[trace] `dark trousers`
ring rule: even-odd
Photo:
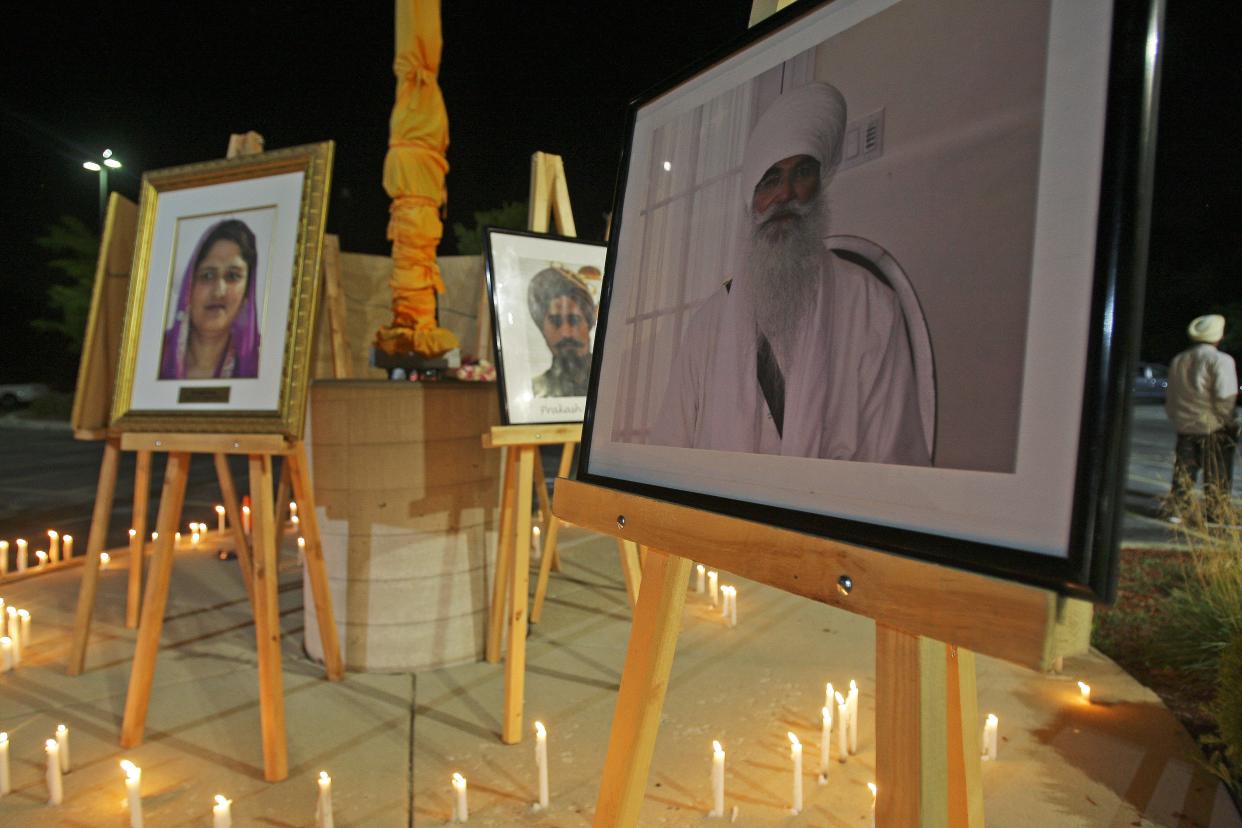
[[[1210,521],[1216,521],[1224,517],[1222,510],[1228,506],[1233,477],[1233,461],[1238,439],[1237,426],[1206,434],[1178,434],[1175,449],[1175,461],[1172,486],[1172,498],[1174,510],[1186,502],[1202,469],[1206,508],[1206,518]]]

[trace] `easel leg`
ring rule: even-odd
[[[949,780],[949,825],[954,826],[966,826],[980,828],[984,827],[983,795],[981,779],[981,758],[975,659],[975,653],[948,645],[945,649],[947,685],[947,725]]]
[[[633,619],[619,693],[612,724],[594,821],[596,828],[637,825],[640,807],[643,799],[686,599],[686,587],[691,565],[691,560],[653,550],[644,588]]]
[[[168,457],[156,524],[158,538],[155,543],[146,587],[122,725],[121,747],[132,748],[142,743],[167,599],[173,561],[174,535],[181,515],[191,456],[185,452],[171,452]]]
[[[640,563],[639,548],[636,543],[618,538],[617,541],[621,567],[624,578],[627,594],[632,608],[637,605],[642,577],[642,572]]]
[[[252,506],[252,536],[254,543],[255,622],[258,666],[261,728],[264,759],[264,776],[267,781],[281,781],[288,776],[280,642],[281,636],[279,616],[277,558],[275,545],[274,514],[272,488],[272,455],[257,454],[248,456]]]
[[[105,444],[97,486],[97,490],[88,538],[88,546],[76,612],[72,644],[66,672],[72,676],[80,675],[84,667],[85,654],[95,602],[101,553],[105,547],[115,489],[120,452],[119,438],[108,438]]]
[[[285,466],[289,468],[294,496],[298,503],[303,537],[306,541],[305,564],[310,583],[321,640],[327,678],[332,681],[342,679],[344,672],[328,577],[326,570],[318,527],[313,488],[306,459],[304,444],[299,442],[293,452],[285,458]]]
[[[233,533],[235,551],[242,574],[245,587],[253,610],[255,606],[255,600],[253,584],[253,563],[250,547],[242,522],[235,484],[228,463],[227,455],[217,452],[213,457],[227,519]]]
[[[920,674],[919,638],[877,622],[876,629],[876,779],[877,789],[876,828],[916,828],[921,825],[922,740],[920,731],[922,678]]]
[[[536,447],[534,475],[535,490],[538,506],[538,522],[542,534],[546,535],[549,523],[552,517],[545,473],[543,469],[542,456],[538,448]]]
[[[130,525],[136,533],[130,539],[130,557],[127,590],[126,617],[126,627],[131,630],[138,626],[140,608],[143,571],[145,560],[144,551],[145,547],[150,481],[150,473],[152,456],[150,450],[139,450],[136,457],[132,520]]]
[[[505,450],[505,466],[501,482],[502,491],[500,523],[497,538],[497,546],[492,598],[489,614],[489,623],[485,657],[488,662],[497,663],[500,659],[511,557],[512,536],[516,495],[516,470],[517,448],[511,447]]]
[[[502,726],[502,741],[507,744],[516,744],[522,740],[522,728],[524,696],[525,651],[527,632],[527,616],[533,472],[538,449],[533,446],[520,446],[518,450],[518,465],[516,507],[513,550],[511,556],[508,638],[505,662],[505,696]]]

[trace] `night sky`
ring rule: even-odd
[[[26,3],[7,9],[0,114],[3,155],[3,220],[0,238],[0,323],[6,343],[0,363],[0,382],[39,378],[71,389],[77,359],[57,336],[27,330],[27,320],[42,313],[47,283],[56,277],[32,239],[63,213],[97,225],[97,177],[80,166],[109,146],[126,167],[110,177],[113,188],[136,200],[141,171],[223,157],[229,133],[257,129],[271,149],[332,138],[338,143],[327,229],[340,235],[345,251],[385,254],[388,200],[380,181],[392,95],[392,3],[372,0],[356,3],[216,0],[210,3]],[[455,253],[451,226],[476,212],[527,197],[530,154],[538,149],[563,155],[578,233],[582,238],[601,238],[617,175],[627,101],[680,68],[745,31],[751,0],[671,1],[661,4],[443,1],[444,52],[440,78],[450,118],[448,219],[441,253]],[[1242,61],[1237,60],[1242,21],[1224,2],[1170,0],[1166,29],[1156,192],[1143,357],[1164,361],[1182,346],[1186,321],[1214,305],[1242,301],[1234,217],[1241,181],[1235,147],[1242,146]]]

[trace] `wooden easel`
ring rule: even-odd
[[[1044,670],[1057,655],[1058,618],[1067,602],[1049,592],[562,478],[555,484],[555,514],[577,525],[632,540],[651,549],[630,637],[594,819],[594,826],[635,826],[645,789],[683,611],[691,560],[663,550],[676,549],[712,566],[876,620],[876,763],[878,828],[981,827],[983,818],[974,651]]]
[[[171,576],[174,534],[181,518],[191,453],[208,453],[220,458],[228,454],[248,455],[252,508],[253,563],[250,567],[243,563],[243,573],[252,567],[252,609],[255,623],[259,679],[260,716],[266,781],[281,781],[288,776],[281,663],[275,513],[272,460],[280,455],[287,466],[295,499],[300,505],[302,534],[305,539],[305,560],[321,637],[327,679],[340,680],[344,673],[315,511],[314,497],[304,445],[300,440],[291,441],[277,435],[222,435],[125,433],[120,443],[123,450],[168,452],[168,458],[156,527],[158,534],[146,588],[122,726],[120,745],[129,748],[142,743]],[[86,565],[98,568],[97,556]]]

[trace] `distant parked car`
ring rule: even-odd
[[[0,385],[0,410],[9,411],[14,409],[20,405],[28,404],[34,400],[47,395],[50,391],[47,385],[34,383],[10,384]]]
[[[1164,401],[1168,385],[1168,369],[1165,365],[1153,363],[1138,363],[1134,385],[1133,396],[1136,401]]]

